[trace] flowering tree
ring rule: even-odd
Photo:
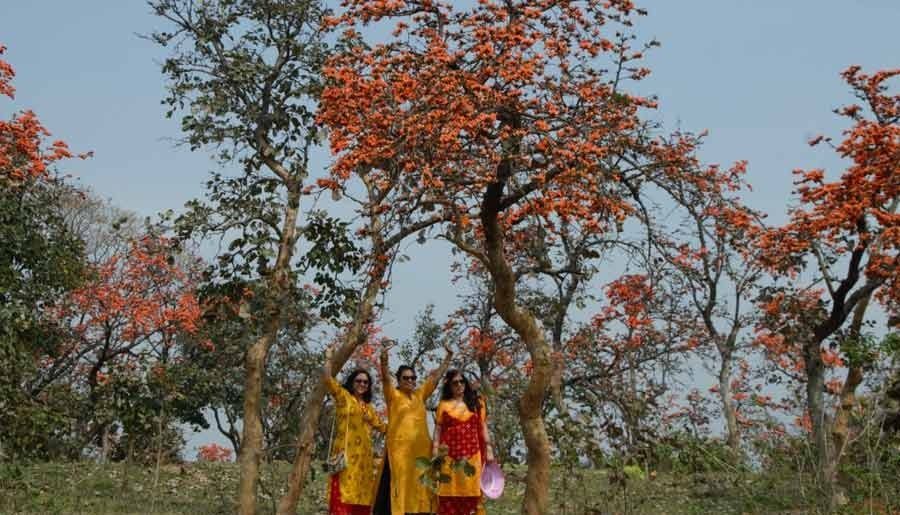
[[[60,423],[72,411],[63,391],[54,396],[43,395],[32,388],[42,358],[59,340],[61,334],[49,313],[54,302],[81,282],[84,266],[83,243],[70,231],[60,207],[62,200],[72,193],[73,188],[52,174],[54,165],[73,155],[62,141],[48,142],[49,133],[32,110],[25,110],[13,115],[9,120],[0,120],[0,242],[0,383],[0,453],[15,456],[22,454],[45,457],[54,455],[46,444],[56,434],[49,425]],[[15,92],[12,82],[15,69],[3,58],[6,48],[0,43],[0,99],[12,99]]]
[[[344,31],[346,52],[329,61],[325,72],[330,82],[323,93],[320,119],[329,126],[332,148],[339,156],[332,173],[337,184],[356,173],[364,173],[372,184],[400,180],[415,192],[403,208],[438,211],[450,220],[442,236],[483,266],[493,281],[494,309],[519,336],[531,359],[531,376],[518,402],[520,422],[529,456],[523,512],[547,513],[550,449],[541,408],[554,374],[552,350],[535,314],[521,303],[514,263],[535,232],[522,229],[521,221],[534,216],[552,231],[564,221],[578,226],[580,231],[601,234],[620,225],[634,211],[627,199],[647,172],[679,174],[682,149],[649,137],[650,127],[639,119],[639,110],[655,106],[653,100],[625,93],[622,88],[625,80],[645,77],[647,70],[633,65],[644,50],[631,48],[632,38],[615,34],[614,24],[629,25],[636,10],[630,1],[479,2],[477,6],[456,11],[447,3],[355,0],[345,2],[346,10],[332,22]],[[370,48],[358,42],[358,25],[396,20],[395,38]]]
[[[732,384],[735,363],[745,354],[750,342],[746,334],[754,321],[755,313],[753,299],[757,297],[761,268],[753,242],[761,230],[762,215],[743,205],[738,194],[750,188],[743,180],[746,163],[740,162],[728,169],[712,166],[702,168],[697,164],[691,180],[671,180],[663,175],[653,182],[661,194],[660,206],[649,206],[641,212],[648,232],[647,236],[655,255],[661,256],[670,273],[667,279],[683,301],[691,317],[700,321],[690,332],[700,352],[712,350],[714,356],[712,368],[717,378],[717,392],[725,424],[727,444],[736,452],[740,446],[740,428]]]
[[[50,134],[32,110],[25,110],[7,121],[0,121],[0,182],[5,188],[30,179],[48,178],[50,166],[63,159],[75,157],[64,141],[56,140],[48,145],[45,140]],[[15,90],[11,83],[15,75],[13,67],[4,60],[0,58],[0,96],[14,98]],[[6,52],[6,47],[0,44],[0,55]]]
[[[589,406],[595,406],[596,424],[607,431],[610,442],[627,456],[647,452],[661,428],[659,415],[664,411],[663,401],[678,384],[685,358],[695,347],[695,326],[678,301],[679,297],[666,290],[665,275],[656,270],[649,273],[626,274],[606,285],[604,289],[605,296],[600,311],[573,336],[567,350],[565,360],[572,364],[564,379],[567,389]]]
[[[218,445],[214,443],[205,445],[199,447],[197,454],[197,458],[199,461],[210,462],[230,462],[232,458],[232,450]]]
[[[91,421],[88,431],[92,438],[105,436],[111,422],[124,414],[116,412],[107,417],[98,412],[110,383],[117,380],[132,383],[147,374],[159,374],[175,357],[175,346],[180,335],[195,333],[201,312],[194,290],[190,268],[182,268],[176,260],[168,240],[146,236],[132,242],[125,255],[116,254],[97,266],[91,277],[85,284],[74,290],[56,307],[56,316],[69,327],[71,336],[43,362],[40,376],[35,388],[43,388],[58,380],[66,380],[85,389],[92,408],[85,414]]]
[[[770,298],[770,312],[782,311],[790,315],[784,326],[791,331],[785,337],[796,339],[788,345],[799,348],[806,389],[806,407],[811,420],[811,435],[820,480],[827,491],[831,488],[845,437],[830,442],[825,392],[828,363],[836,352],[846,357],[859,356],[860,328],[869,299],[879,301],[893,318],[900,306],[900,254],[900,216],[896,213],[900,198],[900,95],[888,94],[888,81],[900,74],[900,69],[866,74],[856,65],[841,74],[861,103],[837,109],[837,113],[850,119],[852,124],[834,150],[849,163],[847,169],[836,180],[828,180],[823,170],[796,171],[800,205],[792,210],[788,224],[764,234],[760,243],[765,263],[779,277],[794,279],[805,268],[812,273],[814,287],[788,284]],[[852,393],[861,382],[863,368],[851,367],[841,396],[852,404]],[[792,305],[811,305],[814,309],[802,311],[786,309]],[[767,329],[777,337],[782,326],[773,325]],[[810,144],[830,143],[829,139],[817,137]]]

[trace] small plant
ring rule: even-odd
[[[467,459],[463,458],[456,460],[449,457],[448,453],[449,449],[446,445],[440,444],[437,455],[432,458],[424,457],[416,457],[416,467],[422,470],[418,480],[437,496],[440,484],[451,482],[451,476],[442,471],[445,461],[449,460],[449,465],[450,469],[456,472],[461,471],[468,476],[474,476],[477,472],[474,466],[469,463]]]

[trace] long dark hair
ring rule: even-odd
[[[354,386],[354,381],[359,374],[364,374],[369,382],[368,388],[362,396],[363,401],[367,403],[371,403],[373,395],[372,392],[372,378],[368,371],[360,368],[352,371],[345,379],[343,383],[343,387],[352,394],[354,393],[353,384]]]
[[[468,409],[473,413],[479,413],[480,397],[478,393],[472,387],[468,379],[462,371],[455,369],[451,369],[445,374],[441,397],[442,400],[448,400],[453,399],[452,382],[457,375],[464,380],[464,390],[463,399]]]

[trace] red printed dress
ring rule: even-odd
[[[440,443],[447,446],[450,459],[444,461],[442,472],[450,477],[449,483],[440,483],[438,492],[439,498],[438,515],[463,515],[484,514],[480,482],[484,461],[485,446],[482,437],[482,425],[486,415],[484,405],[481,403],[477,413],[470,412],[464,403],[447,400],[442,400],[437,407],[436,420],[440,427]],[[452,463],[464,459],[475,469],[474,475],[469,475],[459,468],[453,468]]]

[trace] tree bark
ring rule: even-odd
[[[503,230],[499,222],[500,202],[503,192],[503,180],[509,176],[510,162],[502,161],[498,173],[498,181],[487,188],[482,205],[481,219],[484,230],[484,237],[486,266],[495,284],[494,304],[498,314],[520,337],[528,350],[532,363],[532,372],[525,390],[519,401],[519,418],[527,451],[526,487],[522,507],[523,513],[530,515],[544,515],[549,513],[550,456],[550,445],[542,414],[542,406],[552,379],[553,365],[551,358],[551,349],[533,314],[517,305],[515,275],[503,251]]]
[[[240,477],[238,494],[239,514],[244,515],[255,515],[256,493],[258,484],[259,466],[263,450],[263,432],[261,418],[261,393],[267,355],[274,336],[267,330],[248,350],[245,357],[245,380],[243,410],[243,425],[241,451],[239,455]]]
[[[313,390],[306,404],[301,421],[296,447],[296,453],[288,480],[287,490],[280,500],[277,509],[277,515],[291,515],[295,513],[299,499],[302,494],[311,464],[315,437],[326,392],[325,384],[320,381]],[[336,350],[333,358],[332,371],[340,370],[356,349],[367,340],[366,328],[374,313],[375,301],[381,289],[381,281],[384,271],[377,276],[371,278],[359,305],[352,326],[348,331],[340,348]]]
[[[732,359],[730,353],[722,353],[721,358],[722,359],[718,376],[719,395],[726,424],[726,442],[731,450],[738,453],[740,445],[740,432],[738,426],[735,406],[731,387]]]
[[[824,468],[824,472],[830,485],[836,485],[838,469],[849,442],[850,424],[850,416],[853,409],[857,405],[856,390],[863,381],[865,363],[856,361],[849,364],[847,376],[842,386],[831,431],[832,443],[832,452]],[[854,309],[854,314],[849,332],[850,338],[857,339],[861,338],[861,331],[871,294],[861,299]],[[835,503],[837,497],[832,494],[832,507]]]
[[[804,345],[804,357],[807,379],[806,390],[808,415],[810,416],[814,459],[818,482],[825,493],[829,494],[830,490],[828,478],[824,471],[829,458],[829,451],[827,435],[826,411],[824,403],[825,375],[825,369],[820,350],[820,342],[818,338],[814,338]]]
[[[269,350],[276,337],[281,321],[283,297],[290,287],[290,269],[296,238],[296,225],[299,213],[300,197],[300,184],[296,183],[288,185],[288,197],[281,232],[278,255],[267,285],[270,295],[261,334],[248,350],[245,356],[245,385],[243,409],[243,428],[241,446],[241,452],[239,456],[240,478],[238,489],[238,507],[240,515],[255,515],[260,461],[263,453],[263,436],[261,412],[261,396],[267,358]]]

